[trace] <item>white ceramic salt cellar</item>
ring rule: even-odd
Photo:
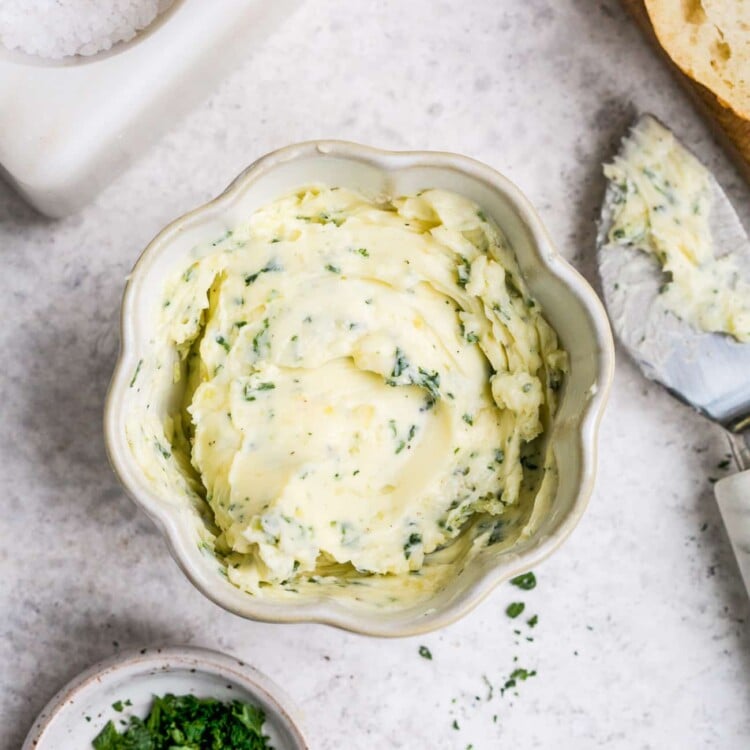
[[[116,45],[110,50],[90,57],[75,56],[57,62],[0,48],[0,173],[42,213],[56,218],[72,213],[87,203],[153,140],[209,92],[240,59],[254,48],[299,4],[300,0],[242,0],[176,0],[171,8],[129,42]]]

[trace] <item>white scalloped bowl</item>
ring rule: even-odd
[[[273,622],[321,622],[361,633],[382,636],[412,635],[447,625],[475,607],[495,586],[533,567],[558,547],[580,520],[594,487],[598,428],[613,377],[614,355],[611,332],[602,304],[587,282],[557,253],[538,216],[518,189],[504,177],[483,164],[459,155],[430,152],[388,152],[337,140],[291,145],[265,156],[246,169],[218,198],[171,223],[150,243],[134,267],[124,294],[121,322],[121,352],[110,387],[105,410],[105,435],[111,464],[127,492],[163,531],[173,555],[194,585],[217,604],[245,618]],[[148,353],[152,325],[165,282],[193,253],[247,218],[256,209],[290,190],[315,181],[355,189],[369,195],[415,193],[428,187],[452,190],[473,200],[497,222],[514,248],[523,274],[570,357],[570,369],[549,438],[558,463],[559,485],[546,517],[533,534],[505,551],[488,547],[466,565],[457,566],[448,584],[426,601],[401,610],[364,609],[323,593],[315,597],[303,595],[293,601],[257,598],[235,587],[219,572],[216,561],[198,548],[195,511],[177,498],[168,501],[156,489],[133,457],[126,435],[126,420],[135,403],[130,383],[141,359]],[[165,418],[176,394],[163,393],[156,407]]]

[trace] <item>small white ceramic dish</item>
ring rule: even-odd
[[[557,253],[540,220],[519,190],[503,176],[474,160],[451,154],[423,152],[387,152],[344,142],[328,141],[293,145],[267,155],[245,170],[220,197],[172,223],[149,244],[131,274],[122,305],[121,353],[110,388],[105,411],[105,435],[111,463],[127,491],[162,530],[177,561],[196,586],[216,603],[243,617],[276,622],[318,621],[362,633],[385,636],[408,635],[444,626],[470,610],[498,584],[536,565],[568,536],[583,513],[594,486],[598,427],[613,376],[614,356],[610,328],[601,303],[586,281]],[[201,551],[196,533],[197,513],[175,495],[169,498],[144,474],[129,447],[125,429],[129,412],[138,408],[133,378],[152,345],[150,341],[165,281],[197,254],[210,250],[209,243],[246,219],[259,207],[286,192],[310,183],[323,183],[356,189],[367,195],[405,195],[430,187],[451,190],[469,197],[499,224],[513,247],[530,288],[570,355],[570,370],[549,438],[559,467],[559,486],[548,515],[533,534],[506,551],[487,547],[465,567],[457,565],[451,582],[427,601],[399,611],[364,609],[322,593],[315,598],[302,596],[293,602],[256,598],[229,584],[213,557]],[[152,411],[165,418],[175,402],[176,393],[163,392],[150,399]]]
[[[262,708],[266,715],[264,730],[275,750],[308,750],[308,745],[297,722],[296,711],[277,685],[253,668],[226,654],[195,647],[170,647],[127,652],[94,665],[61,689],[40,713],[21,750],[62,750],[66,748],[82,750],[92,747],[92,741],[110,719],[121,729],[120,720],[133,715],[143,718],[149,711],[153,696],[168,693],[179,695],[192,694],[198,697],[213,697],[224,701],[242,700]],[[132,703],[119,712],[112,707],[118,701]]]
[[[166,12],[131,40],[92,56],[75,56],[53,61],[0,48],[0,177],[5,177],[38,211],[57,218],[79,210],[155,139],[215,88],[222,77],[234,68],[300,5],[300,0],[209,0],[176,0]]]

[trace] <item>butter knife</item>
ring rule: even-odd
[[[602,209],[597,240],[597,258],[605,301],[614,330],[622,345],[639,366],[646,377],[660,383],[676,397],[724,428],[737,472],[715,483],[715,495],[746,588],[750,594],[750,387],[750,343],[740,343],[730,336],[700,331],[673,315],[665,315],[663,308],[655,304],[664,280],[661,268],[650,255],[636,248],[610,241],[614,203],[617,199],[617,188],[611,182],[607,188]],[[714,247],[719,254],[734,253],[742,269],[750,269],[750,241],[728,198],[716,180],[711,176],[712,201],[710,217],[710,228]],[[653,115],[644,115],[634,124],[634,128]]]

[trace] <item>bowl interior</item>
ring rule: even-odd
[[[441,154],[389,154],[347,144],[327,143],[293,146],[262,159],[239,177],[221,198],[172,224],[154,241],[138,263],[125,298],[123,313],[124,352],[111,389],[109,443],[110,455],[126,487],[165,530],[176,557],[195,584],[221,605],[248,617],[279,621],[317,620],[384,635],[417,632],[455,618],[499,582],[528,568],[557,546],[577,522],[593,486],[596,423],[611,377],[611,337],[601,306],[586,282],[556,254],[538,218],[520,193],[502,177],[474,161]],[[168,491],[159,493],[138,468],[125,439],[125,420],[139,405],[135,390],[127,387],[141,361],[147,361],[157,302],[161,297],[165,280],[192,259],[211,250],[207,245],[244,220],[258,207],[297,187],[314,182],[356,189],[369,196],[412,194],[426,188],[441,188],[462,194],[476,202],[500,226],[515,251],[524,277],[570,356],[569,370],[555,422],[548,436],[558,464],[559,484],[556,496],[534,534],[508,548],[488,547],[465,565],[459,560],[437,593],[402,610],[375,608],[327,594],[296,599],[291,603],[254,598],[228,583],[212,558],[199,551],[195,511],[176,506]],[[167,380],[157,398],[164,417],[174,404]]]

